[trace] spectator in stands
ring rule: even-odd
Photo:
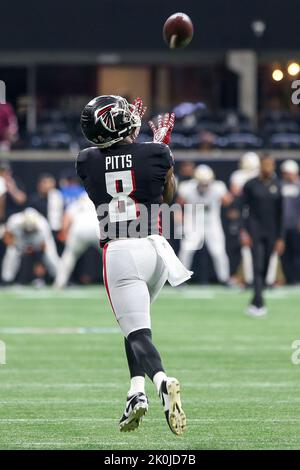
[[[27,198],[24,188],[23,184],[18,180],[14,178],[11,167],[9,162],[4,160],[0,162],[0,175],[1,185],[2,189],[0,195],[1,200],[0,205],[0,223],[6,221],[8,217],[16,212],[20,211],[24,206],[26,202]]]
[[[293,284],[300,282],[300,188],[299,167],[296,161],[290,160],[286,160],[281,164],[282,182],[283,208],[283,213],[285,234],[286,250],[282,258],[283,270],[288,283]]]
[[[211,150],[213,147],[215,143],[217,135],[212,132],[208,130],[201,130],[199,134],[199,144],[200,142],[199,149],[202,150]]]
[[[26,194],[23,186],[21,182],[16,180],[13,176],[12,172],[11,167],[8,161],[2,160],[0,163],[0,267],[5,250],[5,246],[3,242],[4,225],[9,216],[19,211],[23,208],[26,201]]]
[[[42,214],[48,221],[52,231],[55,235],[60,229],[61,231],[64,206],[63,197],[60,191],[56,187],[56,182],[54,176],[50,174],[44,174],[39,175],[37,185],[37,191],[29,197],[28,206],[32,207]]]
[[[7,104],[1,104],[0,109],[0,154],[2,151],[6,152],[10,150],[12,142],[13,142],[17,135],[18,129],[17,119],[13,109],[10,104],[6,103]]]

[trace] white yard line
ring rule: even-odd
[[[0,334],[109,334],[120,333],[119,328],[115,327],[51,327],[4,327],[0,329]]]

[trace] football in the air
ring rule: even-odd
[[[164,39],[167,44],[171,49],[182,48],[186,47],[192,40],[194,31],[193,24],[189,16],[184,13],[179,12],[171,15],[166,21],[163,28],[163,35]]]

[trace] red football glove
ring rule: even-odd
[[[142,99],[138,97],[138,98],[135,99],[131,106],[133,106],[135,114],[136,112],[140,118],[141,119],[142,119],[147,109],[147,107],[143,105],[143,103]]]
[[[158,122],[157,129],[155,126],[153,122],[154,121],[149,121],[149,125],[154,135],[153,142],[159,142],[167,144],[169,144],[171,138],[171,134],[173,130],[174,126],[175,118],[175,114],[171,112],[171,116],[168,112],[164,115],[159,115],[158,118]]]

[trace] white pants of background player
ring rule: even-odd
[[[22,242],[20,244],[8,246],[5,253],[2,263],[2,279],[6,282],[13,282],[19,270],[22,258],[22,257],[26,252],[26,243]],[[34,251],[39,251],[41,246],[44,245],[45,249],[43,253],[43,262],[48,271],[51,276],[55,277],[58,261],[58,256],[54,240],[53,240],[52,236],[46,237],[41,233],[37,233],[30,245]]]
[[[168,272],[162,259],[158,254],[151,241],[147,238],[140,239],[128,239],[111,241],[104,247],[103,254],[103,276],[106,288],[111,305],[123,334],[126,338],[132,332],[140,329],[151,328],[150,305],[156,298],[167,280]]]
[[[67,239],[65,248],[59,262],[55,282],[55,286],[62,289],[67,284],[79,257],[91,246],[99,247],[99,238],[97,234],[97,228],[93,222],[92,224],[89,218],[80,217],[77,221],[75,220],[72,225]]]
[[[228,282],[230,273],[229,268],[229,261],[225,247],[225,237],[221,222],[218,218],[210,221],[206,219],[205,221],[204,232],[199,226],[199,230],[193,230],[193,226],[186,220],[184,224],[184,236],[181,242],[180,248],[178,256],[180,260],[187,269],[190,269],[192,265],[194,255],[197,250],[201,249],[205,242],[208,251],[212,259],[217,278],[221,282]]]
[[[250,247],[243,246],[241,251],[242,255],[243,270],[245,282],[250,285],[252,284],[254,279],[253,268],[252,255]],[[271,286],[275,283],[277,274],[278,264],[279,259],[277,254],[275,252],[271,255],[268,268],[265,280],[266,286]]]

